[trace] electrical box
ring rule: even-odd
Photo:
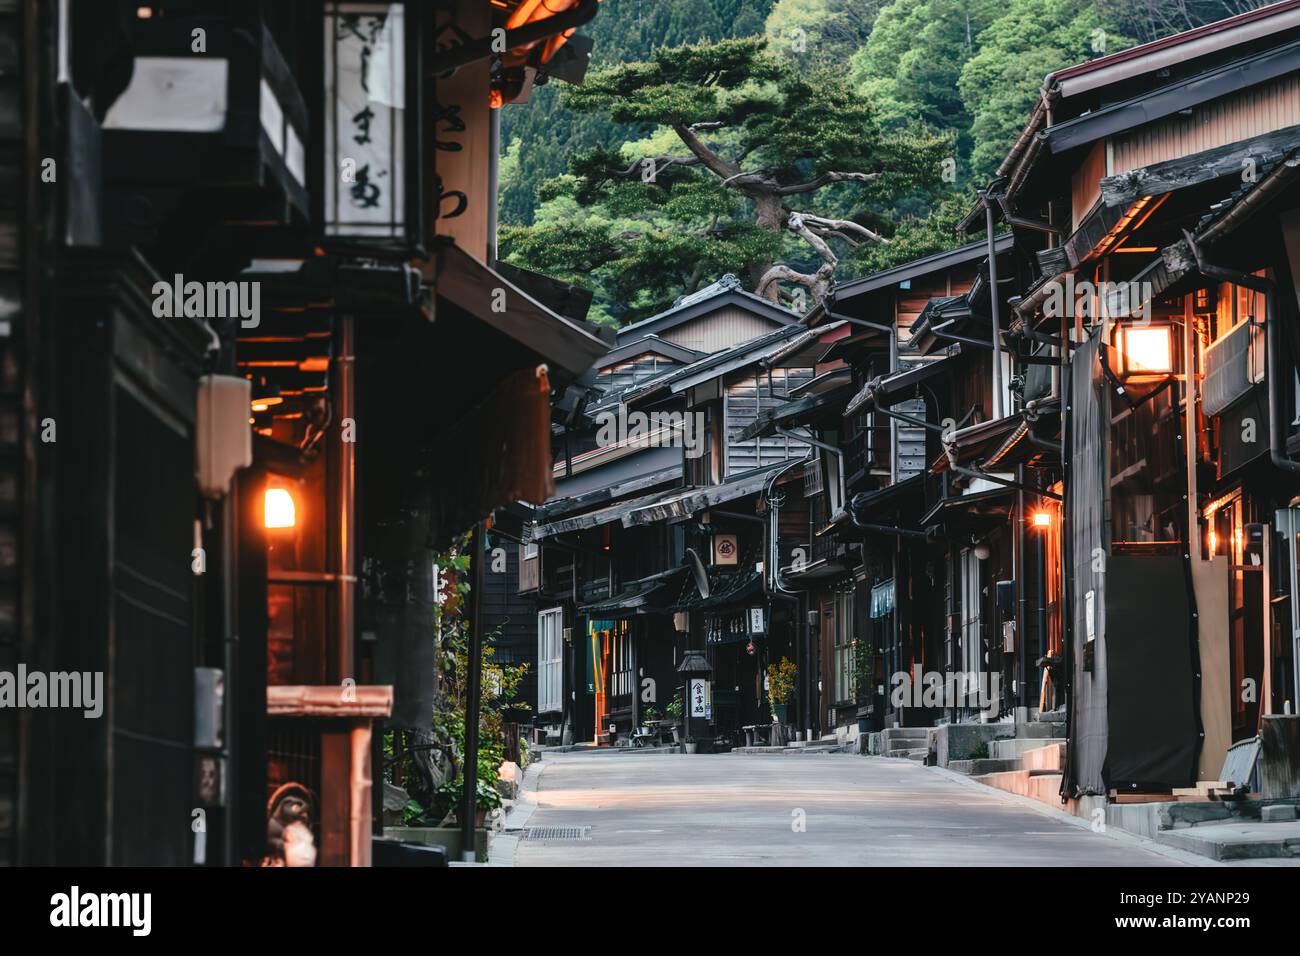
[[[251,382],[239,376],[209,375],[200,378],[198,383],[196,417],[196,474],[199,491],[206,499],[221,499],[228,493],[235,471],[252,465]]]

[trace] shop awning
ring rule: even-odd
[[[850,394],[851,386],[843,385],[826,393],[809,395],[765,411],[739,433],[733,441],[746,441],[756,438],[774,435],[778,428],[791,428],[809,424],[837,409]]]
[[[720,504],[760,492],[764,488],[774,472],[787,466],[790,462],[783,462],[777,466],[748,474],[717,485],[700,487],[637,507],[629,512],[622,520],[625,527],[648,524],[658,521],[688,518],[698,512]]]
[[[925,474],[918,474],[875,491],[860,493],[854,496],[850,504],[851,511],[860,520],[874,522],[883,515],[896,512],[909,513],[917,513],[924,504],[925,490]]]
[[[948,443],[948,448],[961,466],[976,464],[984,470],[1006,470],[1037,455],[1054,456],[1053,451],[1035,443],[1034,436],[1050,440],[1060,433],[1060,399],[1049,399],[1034,402],[1015,414],[973,425],[953,433]],[[946,453],[939,456],[931,467],[931,473],[941,473],[950,470],[950,457]]]
[[[593,333],[547,308],[508,279],[456,246],[443,246],[427,262],[419,264],[423,278],[436,289],[437,295],[449,301],[573,376],[579,376],[609,350],[610,345]]]
[[[607,507],[597,509],[537,526],[533,531],[533,541],[565,533],[590,529],[605,524],[621,521],[626,525],[628,515],[636,509],[645,507],[664,497],[664,491],[623,501]]]
[[[666,609],[673,612],[717,609],[747,602],[752,598],[762,595],[763,591],[761,575],[756,571],[751,570],[720,572],[711,570],[709,574],[710,580],[710,597],[701,598],[693,577],[687,576],[683,581],[676,598]]]
[[[797,584],[809,583],[837,577],[844,575],[847,570],[845,563],[840,559],[827,558],[807,563],[796,570],[792,567],[781,568],[781,577],[786,583]]]
[[[963,494],[957,493],[942,497],[920,520],[920,526],[927,528],[948,524],[958,524],[962,530],[978,530],[1006,523],[1014,505],[1017,490],[1003,485]]]
[[[991,320],[980,312],[979,292],[988,289],[985,282],[981,290],[978,277],[977,284],[966,294],[955,296],[943,296],[930,298],[911,328],[911,342],[921,354],[926,355],[959,341],[955,336],[980,342],[990,342]]]
[[[878,407],[889,408],[896,404],[916,397],[916,389],[919,384],[954,368],[954,358],[960,353],[955,349],[949,356],[933,361],[928,361],[913,368],[887,377],[877,377],[866,383],[847,404],[842,415],[846,417]]]
[[[650,610],[651,598],[664,587],[665,581],[661,580],[635,582],[634,586],[611,598],[584,605],[578,606],[577,610],[582,614],[601,617],[620,617],[638,613],[645,613]]]

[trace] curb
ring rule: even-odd
[[[961,774],[939,767],[926,767],[922,769],[937,773],[958,784],[1000,798],[1005,802],[1036,811],[1065,825],[1092,831],[1103,837],[1146,850],[1173,862],[1195,867],[1216,867],[1225,865],[1200,855],[1177,849],[1130,832],[1113,825],[1107,825],[1103,831],[1093,831],[1090,823],[1063,810],[1059,810],[1033,798],[1014,794],[976,782]]]

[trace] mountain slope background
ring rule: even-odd
[[[883,130],[900,132],[920,126],[952,139],[951,167],[940,187],[899,200],[884,221],[890,244],[863,244],[841,266],[843,277],[875,270],[956,244],[952,229],[975,188],[987,182],[1024,122],[1046,73],[1264,5],[1256,0],[604,0],[599,15],[582,31],[594,39],[592,71],[647,60],[656,49],[754,36],[766,36],[768,48],[847,78],[856,94],[866,98]],[[547,193],[570,172],[569,160],[594,146],[620,152],[629,160],[655,152],[673,137],[651,124],[619,124],[606,114],[575,112],[561,103],[564,84],[557,82],[534,88],[530,102],[503,111],[500,222],[515,250],[534,240],[531,253],[507,255],[520,264],[583,283],[582,268],[548,269],[550,258],[566,259],[565,251],[548,248],[555,223],[592,217],[613,234],[642,227],[621,223],[616,210],[582,210]],[[592,276],[600,319],[618,323],[654,307],[662,289],[633,302]],[[848,205],[831,214],[851,215]]]

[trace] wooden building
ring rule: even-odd
[[[225,0],[73,1],[0,5],[7,96],[0,125],[11,198],[3,271],[4,475],[0,668],[103,674],[102,717],[52,709],[0,712],[0,861],[36,864],[274,864],[284,860],[267,827],[287,793],[306,802],[320,865],[368,864],[383,727],[429,727],[432,695],[432,552],[502,503],[549,493],[549,401],[608,348],[584,323],[562,316],[493,265],[493,109],[515,98],[597,8],[596,0],[548,4],[452,0],[440,3]],[[503,28],[508,54],[493,57],[495,27]]]

